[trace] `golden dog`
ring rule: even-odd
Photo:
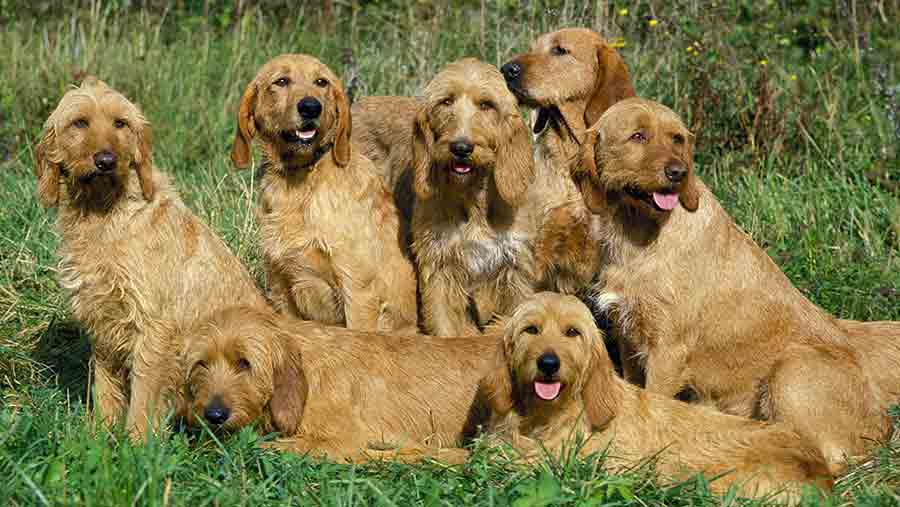
[[[412,218],[413,250],[417,264],[423,317],[426,331],[439,336],[457,336],[475,334],[495,316],[509,313],[532,292],[533,278],[530,238],[531,228],[519,207],[526,190],[533,180],[533,162],[528,132],[515,103],[496,67],[468,58],[448,65],[427,85],[415,119],[413,139],[413,186],[416,198]]]
[[[184,358],[185,374],[185,409],[188,421],[195,425],[202,416],[211,427],[232,431],[258,420],[264,430],[279,430],[284,438],[273,445],[284,450],[339,458],[364,459],[388,448],[387,455],[409,460],[430,456],[451,461],[466,457],[465,451],[440,448],[457,447],[473,434],[487,415],[486,408],[476,398],[478,380],[485,372],[500,336],[445,339],[425,336],[390,336],[331,327],[291,319],[257,308],[235,307],[219,313],[191,330]]]
[[[45,207],[59,206],[56,226],[61,237],[59,283],[68,293],[73,316],[92,334],[95,397],[99,414],[109,425],[127,411],[127,426],[135,437],[144,435],[153,418],[163,410],[163,386],[171,384],[171,368],[154,368],[154,364],[173,360],[178,348],[171,330],[224,306],[237,304],[266,305],[251,276],[224,243],[187,209],[164,175],[153,170],[150,125],[134,104],[102,82],[90,76],[80,87],[67,92],[45,124],[43,137],[36,148],[38,195]]]
[[[692,405],[641,390],[618,377],[604,347],[602,336],[586,306],[574,297],[550,293],[541,293],[519,307],[506,325],[503,341],[498,348],[494,370],[481,381],[482,396],[492,408],[492,425],[497,437],[507,439],[528,458],[541,456],[541,444],[554,453],[561,452],[575,430],[588,438],[579,453],[609,452],[607,463],[627,468],[655,455],[658,471],[681,479],[701,471],[709,477],[722,476],[711,483],[712,490],[722,493],[733,485],[745,496],[760,496],[780,492],[792,498],[803,484],[816,484],[829,491],[831,486],[829,472],[820,453],[790,428],[724,414],[710,408]]]
[[[609,312],[620,344],[626,378],[636,381],[645,373],[647,390],[670,397],[687,388],[727,413],[789,423],[819,447],[835,474],[843,467],[846,457],[863,453],[866,442],[886,436],[885,408],[898,400],[900,341],[887,339],[891,325],[850,323],[836,320],[803,296],[762,249],[740,230],[693,171],[693,137],[677,115],[663,105],[640,99],[629,99],[612,106],[591,130],[596,139],[592,161],[576,166],[573,171],[589,207],[600,221],[600,245],[605,251],[604,267],[595,290],[595,303]],[[860,335],[871,335],[865,339],[848,337],[845,327]]]
[[[594,123],[606,109],[619,100],[635,96],[627,68],[618,53],[597,33],[588,29],[572,28],[541,35],[526,53],[515,57],[501,68],[509,88],[524,106],[537,110],[533,130],[536,135],[535,159],[537,177],[525,200],[532,211],[537,230],[534,242],[536,269],[540,288],[574,294],[588,287],[599,267],[599,256],[592,230],[592,217],[568,171],[571,159],[580,153],[585,129]]]
[[[397,208],[370,161],[350,147],[351,124],[349,104],[339,80],[329,68],[311,56],[284,54],[264,65],[244,92],[238,116],[238,127],[231,158],[238,168],[249,166],[252,140],[258,137],[266,155],[258,215],[260,242],[267,269],[272,298],[277,309],[302,319],[366,330],[415,330],[417,321],[416,282],[412,264],[402,250]]]

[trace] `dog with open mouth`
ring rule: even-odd
[[[592,295],[596,306],[607,314],[619,346],[625,378],[644,384],[649,392],[674,397],[685,390],[696,394],[698,400],[730,414],[788,423],[819,448],[835,475],[844,469],[848,459],[863,455],[873,444],[890,436],[886,410],[900,399],[900,340],[890,338],[891,324],[839,321],[808,300],[746,233],[742,232],[693,170],[694,137],[676,113],[657,102],[635,98],[619,102],[606,111],[589,132],[588,161],[573,165],[573,179],[579,182],[586,204],[598,221],[598,246],[604,253],[602,269]]]
[[[592,237],[592,216],[585,207],[576,184],[569,175],[570,160],[580,153],[585,131],[611,104],[635,94],[626,65],[618,53],[595,31],[583,28],[569,28],[541,35],[533,42],[528,52],[515,57],[501,67],[507,85],[521,105],[533,110],[535,143],[536,184],[531,187],[525,202],[533,215],[537,230],[534,245],[539,289],[575,294],[587,288],[598,270],[599,255]]]
[[[240,169],[250,165],[252,140],[258,139],[264,153],[258,221],[260,232],[260,243],[266,266],[271,297],[277,309],[298,318],[357,329],[414,332],[417,328],[416,281],[412,263],[404,253],[398,212],[391,195],[369,161],[350,146],[350,106],[339,79],[326,65],[308,55],[283,54],[265,64],[245,89],[238,115],[238,128],[231,154],[234,164]]]
[[[502,76],[496,68],[471,57],[449,64],[426,85],[414,122],[412,145],[412,179],[415,196],[412,220],[412,249],[417,264],[424,326],[427,333],[442,336],[459,336],[477,334],[496,316],[507,315],[531,292],[534,281],[531,247],[532,226],[520,209],[527,190],[533,181],[534,167],[528,130],[518,110],[515,99],[506,87]]]
[[[832,478],[818,449],[786,425],[772,424],[724,414],[708,407],[692,405],[640,389],[617,376],[605,348],[602,335],[586,305],[573,296],[544,292],[523,303],[506,323],[502,342],[498,345],[492,369],[480,382],[480,395],[491,409],[489,441],[510,443],[526,461],[545,458],[547,451],[556,456],[575,445],[575,435],[585,438],[578,454],[606,453],[605,466],[627,469],[654,458],[658,472],[677,481],[701,473],[712,479],[710,489],[721,494],[733,486],[741,496],[756,497],[778,495],[787,500],[797,500],[804,485],[816,486],[827,492],[831,490]]]
[[[239,304],[265,306],[266,302],[246,268],[213,231],[188,209],[165,175],[153,166],[152,126],[134,102],[92,75],[76,88],[67,91],[45,123],[44,133],[35,150],[38,198],[47,207],[58,207],[56,227],[60,237],[58,279],[67,296],[72,315],[91,335],[95,410],[108,426],[123,420],[133,438],[143,438],[156,428],[170,401],[171,363],[177,357],[179,344],[173,329],[203,317],[221,307]]]

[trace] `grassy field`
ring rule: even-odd
[[[455,2],[452,7],[438,0],[337,1],[330,16],[314,2],[252,1],[109,2],[105,3],[0,0],[0,325],[0,503],[4,505],[448,505],[703,505],[720,503],[701,480],[663,485],[647,467],[616,477],[603,470],[603,459],[550,461],[534,468],[519,468],[483,451],[464,467],[381,465],[354,467],[277,454],[255,447],[261,437],[249,429],[222,442],[210,434],[180,435],[138,447],[92,423],[87,400],[88,338],[71,319],[56,281],[54,213],[40,208],[34,193],[33,148],[44,121],[66,89],[86,73],[98,75],[138,103],[155,126],[155,164],[172,175],[189,205],[215,228],[261,280],[252,215],[254,188],[251,174],[233,172],[227,159],[239,95],[260,64],[283,51],[315,54],[354,84],[356,94],[415,94],[440,67],[465,55],[500,65],[539,33],[565,26],[594,26],[617,44],[632,72],[638,93],[663,102],[683,114],[698,137],[698,170],[734,217],[813,301],[844,318],[900,320],[900,68],[900,6],[897,1],[766,2],[501,0]],[[853,469],[830,499],[807,498],[805,504],[900,505],[900,444],[882,447],[868,464]],[[727,496],[725,504],[745,503]]]

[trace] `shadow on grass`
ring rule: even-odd
[[[89,363],[91,348],[87,334],[76,322],[53,320],[43,334],[37,344],[34,354],[35,359],[48,366],[50,370],[48,376],[56,379],[60,389],[67,392],[71,400],[85,403],[88,385]]]

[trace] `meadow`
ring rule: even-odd
[[[154,126],[156,167],[171,174],[189,206],[219,233],[263,285],[252,212],[255,201],[254,171],[234,172],[228,157],[240,95],[260,64],[282,52],[312,53],[331,66],[358,97],[376,94],[414,95],[442,66],[466,55],[500,66],[542,32],[568,26],[590,26],[602,32],[624,56],[640,95],[663,102],[682,114],[697,137],[697,169],[739,225],[764,247],[798,287],[818,305],[844,318],[900,321],[900,1],[703,1],[435,0],[338,0],[331,2],[264,0],[94,1],[0,0],[0,283],[0,505],[490,505],[756,505],[765,503],[711,495],[702,477],[672,485],[653,474],[652,463],[615,476],[603,468],[603,458],[550,460],[534,467],[515,466],[498,453],[480,449],[466,466],[380,464],[353,466],[278,454],[256,446],[269,437],[248,429],[225,440],[205,431],[133,446],[122,431],[102,430],[89,411],[89,337],[72,321],[56,278],[54,211],[42,209],[35,196],[32,153],[44,121],[68,87],[88,74],[97,75],[138,103]],[[805,497],[804,505],[900,505],[900,438],[893,439],[842,478],[830,498]]]

